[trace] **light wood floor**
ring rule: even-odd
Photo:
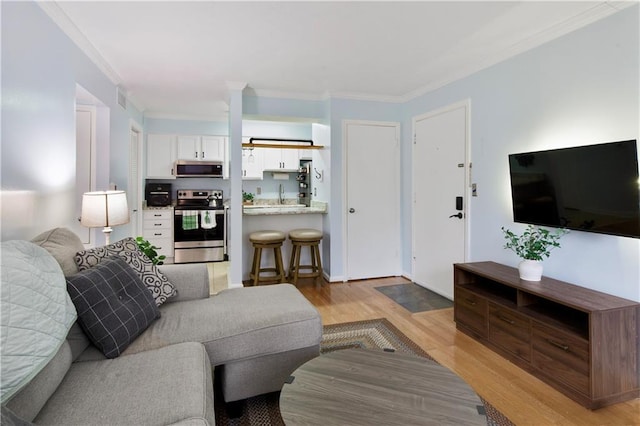
[[[439,362],[457,373],[483,397],[491,403],[517,425],[640,425],[640,399],[592,411],[586,409],[455,329],[452,308],[412,314],[374,288],[380,286],[409,282],[402,277],[355,281],[347,283],[314,283],[310,279],[298,281],[298,289],[319,309],[324,325],[385,317]]]

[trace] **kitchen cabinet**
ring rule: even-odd
[[[181,135],[177,137],[177,158],[181,160],[223,161],[225,160],[225,152],[226,138],[221,136]]]
[[[299,152],[299,159],[302,160],[310,160],[314,159],[312,157],[313,150],[311,149],[300,149]]]
[[[143,237],[153,245],[157,247],[157,251],[159,255],[164,255],[168,258],[174,258],[173,219],[173,213],[172,209],[149,209],[143,211]]]
[[[299,166],[299,149],[289,149],[285,148],[281,149],[275,148],[260,148],[263,150],[264,162],[264,170],[269,171],[297,171]]]
[[[546,277],[537,282],[520,280],[517,269],[491,262],[454,264],[454,319],[458,330],[470,336],[587,408],[594,409],[640,397],[640,380],[638,373],[640,358],[638,352],[640,347],[636,325],[640,323],[640,304],[624,299]]]
[[[243,149],[242,154],[242,180],[262,180],[264,167],[263,159],[263,153],[266,149],[252,149],[254,150]]]
[[[150,134],[147,136],[146,157],[146,177],[157,179],[175,179],[173,170],[176,159],[176,139],[174,135],[156,134]]]

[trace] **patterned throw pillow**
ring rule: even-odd
[[[75,260],[79,270],[80,271],[86,270],[95,266],[101,262],[107,257],[116,255],[122,257],[135,271],[144,284],[150,291],[158,307],[171,297],[177,295],[177,291],[167,278],[139,248],[137,244],[133,238],[129,237],[109,245],[78,252],[75,256]]]
[[[118,357],[156,318],[160,317],[160,312],[153,298],[134,270],[120,257],[114,256],[103,260],[96,266],[67,278],[67,290],[77,310],[79,323],[94,344],[108,358]]]

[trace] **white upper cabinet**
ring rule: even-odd
[[[255,149],[251,150],[243,149],[242,154],[242,180],[262,180],[264,167],[263,158],[264,149]]]
[[[176,139],[174,135],[154,134],[147,135],[146,160],[146,177],[158,179],[175,179],[173,171],[174,165],[176,158]]]
[[[182,135],[177,137],[177,155],[179,160],[214,161],[225,161],[225,150],[226,138],[221,136],[196,136]]]
[[[259,148],[263,151],[264,159],[264,170],[279,171],[297,171],[299,167],[299,150],[295,149],[291,149],[283,148],[285,149],[271,148]]]

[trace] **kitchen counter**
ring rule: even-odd
[[[173,205],[165,206],[149,206],[145,203],[147,202],[143,202],[142,209],[145,210],[173,210],[174,206]]]
[[[298,204],[256,204],[243,206],[243,215],[248,216],[279,215],[319,214],[327,214],[327,202],[312,201],[310,207]]]

